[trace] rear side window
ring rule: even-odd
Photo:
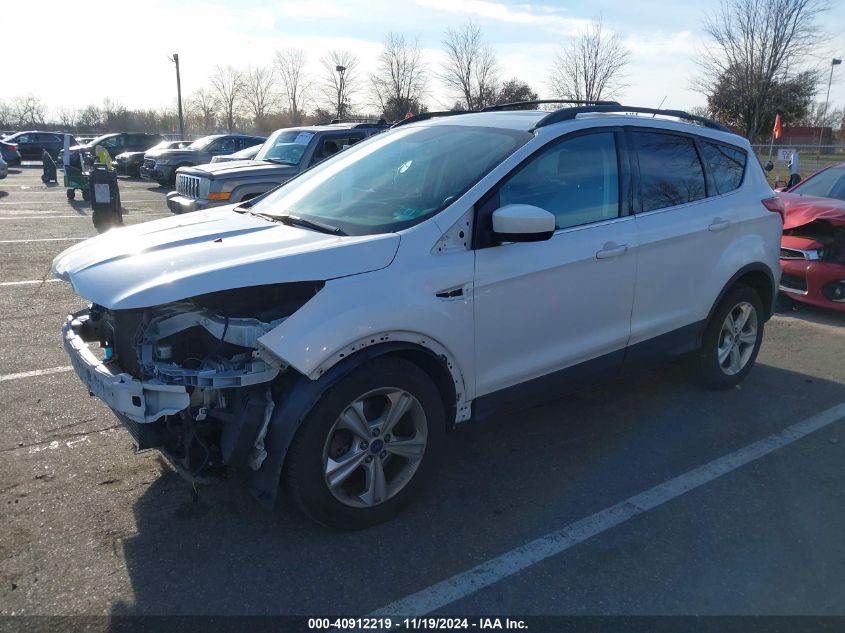
[[[738,188],[742,182],[746,161],[746,153],[741,150],[724,145],[700,140],[700,146],[703,158],[713,179],[717,194],[725,194]]]
[[[630,137],[639,160],[641,211],[649,211],[687,203],[704,198],[706,194],[704,174],[694,143],[690,138],[671,134],[644,132],[631,132]]]

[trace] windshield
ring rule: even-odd
[[[95,138],[87,143],[89,145],[93,147],[94,146],[101,143],[105,140],[112,137],[117,136],[114,134],[107,134]]]
[[[818,173],[790,190],[790,193],[812,196],[831,198],[845,200],[845,169],[839,168],[829,168]]]
[[[220,138],[215,135],[213,136],[209,136],[203,137],[193,142],[187,146],[187,149],[192,150],[201,150],[203,149],[217,138]]]
[[[298,165],[314,133],[305,131],[291,130],[278,130],[262,145],[255,159],[294,165]]]
[[[457,199],[504,159],[533,137],[527,132],[493,128],[439,125],[430,127],[407,127],[374,136],[336,155],[292,180],[253,206],[251,211],[270,216],[293,216],[338,227],[350,235],[376,234],[404,229],[434,215]]]

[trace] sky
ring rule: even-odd
[[[359,56],[362,76],[373,70],[385,34],[394,31],[419,40],[432,78],[426,101],[433,110],[453,103],[434,77],[443,59],[440,46],[444,31],[471,19],[477,22],[497,55],[504,79],[515,76],[527,81],[542,99],[551,97],[547,83],[551,62],[560,45],[591,20],[601,16],[607,28],[620,36],[632,55],[620,101],[632,105],[686,109],[706,103],[689,85],[696,72],[695,58],[708,46],[701,27],[704,16],[716,8],[718,0],[692,2],[657,0],[586,0],[532,4],[502,0],[311,0],[307,1],[227,0],[126,0],[71,2],[64,0],[2,1],[3,22],[16,28],[2,28],[5,54],[0,73],[0,100],[33,92],[52,110],[102,103],[106,97],[129,108],[172,107],[176,103],[175,71],[167,56],[175,52],[180,56],[183,96],[205,86],[216,65],[255,66],[271,64],[275,50],[292,46],[305,50],[313,75],[318,74],[318,60],[329,49],[348,49]],[[830,56],[845,57],[845,2],[835,2],[825,21],[829,41],[818,56],[818,64],[828,69]],[[830,107],[845,105],[845,64],[835,68]],[[368,102],[363,92],[356,101],[363,106]]]

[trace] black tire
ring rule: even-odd
[[[67,189],[66,192],[67,199],[72,202],[75,198],[75,190],[73,189]]]
[[[90,201],[91,197],[90,192],[85,190],[82,190],[82,199],[85,201]]]
[[[756,291],[749,287],[741,284],[731,289],[722,300],[714,311],[706,327],[698,357],[698,369],[699,379],[706,387],[717,390],[729,389],[741,383],[751,370],[756,360],[763,339],[765,316],[762,302]],[[743,303],[751,304],[756,320],[756,338],[749,357],[740,370],[731,375],[719,361],[718,349],[722,339],[723,325],[729,314]]]
[[[437,388],[429,376],[413,363],[397,357],[391,356],[375,359],[359,367],[326,391],[306,415],[288,451],[283,472],[283,483],[288,493],[302,511],[314,521],[335,529],[350,530],[362,529],[387,521],[401,512],[419,493],[436,468],[442,451],[446,428],[444,404]],[[420,463],[403,487],[385,501],[368,507],[353,507],[342,502],[330,491],[324,472],[324,449],[337,419],[350,404],[363,395],[380,388],[399,388],[416,398],[425,414],[427,433],[425,449]]]

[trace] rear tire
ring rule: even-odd
[[[75,190],[73,189],[67,189],[66,192],[67,199],[72,202],[75,198]]]
[[[764,312],[762,302],[758,294],[750,286],[738,285],[731,289],[718,305],[706,327],[698,357],[698,372],[700,380],[707,387],[718,390],[728,389],[741,383],[751,370],[756,360],[762,341],[764,329]]]
[[[317,522],[336,529],[352,530],[365,528],[391,519],[403,510],[419,493],[436,468],[444,440],[446,427],[444,404],[437,388],[429,376],[416,365],[398,357],[383,357],[371,361],[359,367],[326,391],[305,417],[292,443],[286,459],[283,476],[287,491],[304,513]]]

